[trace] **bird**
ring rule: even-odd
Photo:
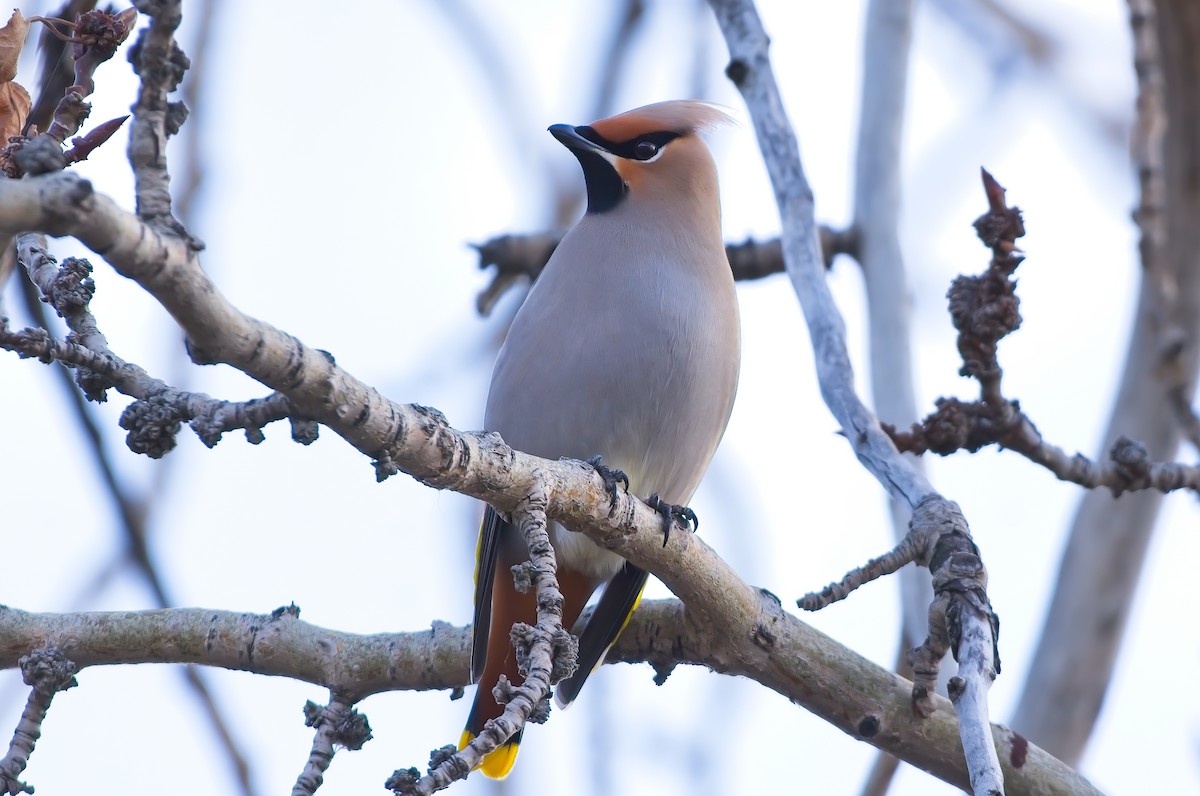
[[[723,241],[716,165],[700,134],[732,121],[719,107],[695,99],[654,103],[582,126],[555,124],[547,130],[578,159],[586,185],[587,210],[557,246],[514,318],[494,367],[485,412],[485,428],[499,433],[510,447],[542,457],[588,459],[605,479],[615,502],[618,482],[663,513],[665,533],[676,519],[696,519],[687,505],[710,463],[731,416],[740,370],[740,320],[734,282]],[[518,593],[510,569],[529,557],[518,528],[489,506],[484,511],[477,551],[471,678],[479,685],[458,748],[465,748],[502,709],[491,692],[502,673],[514,684],[521,682],[510,637],[514,622],[536,623],[535,593]],[[579,668],[554,688],[558,705],[569,705],[626,625],[641,596],[649,574],[581,535],[551,522],[549,533],[556,553],[558,582],[564,597],[563,624],[579,637]],[[490,778],[504,778],[513,767],[521,739],[520,731],[479,763],[478,768]],[[586,626],[574,626],[592,595],[605,586]]]

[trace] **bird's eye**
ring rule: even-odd
[[[634,152],[636,157],[641,160],[647,160],[655,156],[659,150],[659,146],[653,142],[644,140],[637,143]]]

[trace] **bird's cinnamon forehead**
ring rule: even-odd
[[[683,135],[711,129],[733,122],[731,118],[722,110],[705,102],[689,100],[656,103],[632,110],[618,115],[594,122],[590,126],[608,141],[619,142],[628,141],[647,133],[665,131]]]

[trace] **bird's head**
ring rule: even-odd
[[[588,213],[604,213],[617,208],[630,197],[640,200],[696,198],[715,201],[717,197],[716,171],[710,153],[698,134],[730,122],[730,117],[716,106],[701,101],[679,100],[652,104],[582,126],[552,125],[548,131],[577,157],[583,170],[588,194]]]

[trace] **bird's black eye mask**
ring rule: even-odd
[[[613,142],[606,139],[590,126],[579,126],[574,129],[580,136],[600,146],[614,155],[631,160],[642,161],[649,160],[656,156],[665,144],[679,137],[681,133],[670,131],[661,131],[644,134],[623,142]]]
[[[588,213],[597,214],[611,211],[620,205],[628,193],[628,187],[615,167],[601,153],[583,148],[571,148],[580,163],[584,174],[588,198]],[[677,132],[653,132],[639,136],[625,142],[615,143],[604,138],[588,125],[573,128],[576,134],[616,156],[636,161],[647,161],[656,157],[666,143],[680,136]]]

